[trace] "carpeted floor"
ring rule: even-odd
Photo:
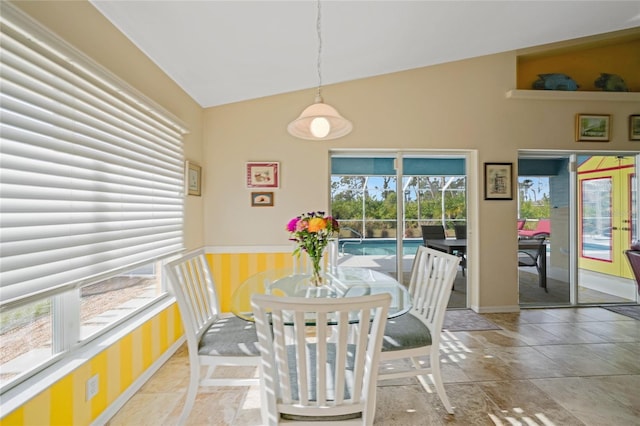
[[[447,310],[444,321],[443,329],[450,331],[468,331],[491,330],[499,330],[501,328],[470,309],[465,309],[461,310]]]
[[[608,310],[640,321],[640,305],[632,305],[628,306],[603,306],[603,308]]]

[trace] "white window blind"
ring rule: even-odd
[[[20,11],[6,4],[1,17],[0,90],[0,299],[3,304],[37,295],[39,296],[100,279],[122,270],[179,252],[183,247],[183,211],[184,173],[182,143],[183,127],[174,119],[86,57],[40,27]]]

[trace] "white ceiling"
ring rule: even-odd
[[[322,27],[321,84],[325,85],[415,68],[631,28],[640,27],[640,1],[325,1],[321,5]],[[316,2],[309,0],[287,1],[159,1],[140,1],[90,0],[92,4],[158,65],[202,107],[210,107],[304,89],[318,87],[317,65]]]

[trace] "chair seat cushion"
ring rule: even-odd
[[[198,353],[202,355],[235,356],[260,356],[255,323],[247,321],[235,316],[230,317],[220,318],[209,327],[202,337],[200,343]]]
[[[382,352],[410,349],[427,346],[431,345],[432,341],[431,335],[429,330],[420,319],[409,313],[408,313],[395,318],[388,319],[385,329],[382,346]]]

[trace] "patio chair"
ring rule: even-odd
[[[218,297],[213,279],[203,250],[198,250],[171,262],[166,265],[172,291],[177,300],[187,341],[190,365],[190,381],[183,409],[178,422],[184,425],[193,406],[199,386],[249,386],[259,384],[259,378],[241,378],[229,377],[211,378],[217,366],[252,366],[259,367],[259,352],[257,335],[254,324],[234,316],[221,317]],[[201,378],[201,366],[208,366],[206,374]]]
[[[343,423],[372,426],[375,414],[377,369],[383,333],[392,296],[386,293],[377,295],[334,299],[318,298],[284,297],[257,294],[252,297],[252,305],[260,344],[262,364],[261,391],[265,399],[263,403],[263,418],[268,426],[290,421],[312,422],[313,425]]]
[[[425,247],[427,244],[427,240],[436,239],[445,239],[446,237],[444,229],[442,225],[421,225],[421,229],[424,243]]]
[[[467,239],[467,229],[466,225],[454,225],[455,239]],[[463,277],[467,276],[466,275],[466,251],[457,251],[455,254],[461,258],[460,265],[462,272]]]
[[[519,238],[535,238],[543,235],[546,239],[550,236],[551,232],[551,225],[549,219],[540,219],[536,225],[536,228],[532,230],[518,230],[518,234]]]
[[[416,376],[425,389],[430,389],[424,376],[431,374],[438,395],[447,412],[453,415],[453,410],[444,388],[440,368],[440,337],[445,314],[460,258],[456,256],[421,246],[417,250],[410,278],[409,289],[413,302],[410,312],[399,317],[388,320],[383,343],[381,358],[383,370],[379,373],[378,380],[384,380]],[[412,362],[409,369],[398,369],[395,365],[388,370],[384,364],[390,361],[408,359]],[[419,358],[428,356],[430,360],[429,367],[422,365]]]
[[[542,249],[542,246],[545,240],[545,235],[539,235],[534,238],[540,243],[531,248],[523,249],[518,250],[518,267],[535,267],[539,277],[539,286],[544,288],[545,292],[549,292],[546,285],[546,280],[543,279],[540,258],[541,255],[546,255]]]
[[[640,240],[638,240],[633,242],[629,250],[626,250],[625,253],[629,261],[632,272],[633,272],[638,289],[638,293],[640,294]]]

